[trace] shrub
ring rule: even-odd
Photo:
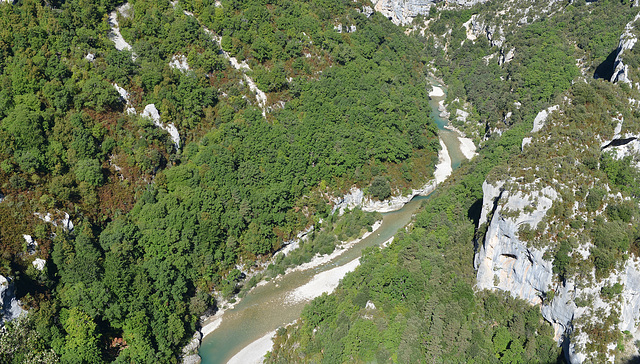
[[[372,196],[377,198],[382,201],[387,198],[391,195],[391,190],[390,185],[387,179],[380,176],[376,176],[373,180],[369,189]]]
[[[586,199],[586,206],[588,210],[593,212],[594,211],[598,210],[601,205],[603,199],[605,195],[606,191],[600,188],[594,188],[589,191],[589,193]]]

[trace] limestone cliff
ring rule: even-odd
[[[375,10],[391,20],[397,25],[406,25],[411,23],[415,17],[421,14],[428,14],[431,7],[441,1],[435,0],[372,0]],[[472,6],[476,4],[485,2],[488,0],[453,0],[448,3],[464,6]]]
[[[515,192],[503,188],[504,182],[493,184],[485,182],[483,186],[484,197],[480,224],[488,223],[486,235],[476,254],[474,263],[477,270],[477,288],[508,291],[512,296],[529,301],[533,305],[540,305],[543,315],[554,327],[555,339],[564,346],[566,356],[570,363],[582,363],[588,359],[594,359],[593,339],[587,334],[595,327],[603,326],[605,321],[612,317],[618,319],[617,329],[630,335],[634,341],[640,339],[640,333],[635,322],[640,318],[640,259],[628,259],[621,268],[603,279],[595,279],[595,269],[562,281],[553,276],[553,262],[548,253],[550,247],[538,248],[519,239],[519,227],[528,224],[533,227],[542,221],[558,195],[551,187],[545,187],[534,193]],[[602,294],[604,287],[611,287],[617,283],[623,285],[622,293],[615,299],[610,299]],[[606,354],[608,361],[613,362],[617,342],[609,342],[606,347],[612,352]],[[590,253],[590,244],[585,244],[574,252],[587,258]],[[633,347],[635,355],[638,349]]]
[[[501,290],[539,306],[545,319],[552,324],[558,344],[563,346],[566,359],[572,364],[588,362],[609,362],[639,355],[635,342],[640,339],[640,332],[636,323],[640,320],[640,258],[632,254],[622,256],[614,269],[596,274],[597,246],[599,242],[592,233],[594,224],[613,221],[607,211],[607,205],[623,204],[632,201],[596,174],[585,174],[586,169],[577,168],[570,172],[565,172],[569,165],[582,164],[580,151],[588,155],[593,153],[608,154],[615,160],[628,160],[631,166],[640,166],[640,134],[634,118],[625,123],[625,117],[613,110],[609,111],[611,116],[597,133],[581,134],[590,137],[580,142],[570,138],[558,137],[560,130],[568,127],[570,118],[566,114],[572,106],[570,101],[541,111],[536,118],[532,132],[523,145],[523,163],[517,167],[511,167],[493,175],[483,184],[483,205],[478,227],[480,232],[486,231],[478,243],[474,263],[477,272],[476,289]],[[547,163],[546,151],[568,148],[581,150],[565,164],[559,158],[553,163]],[[560,275],[559,246],[561,241],[568,242],[567,260],[571,270]],[[605,194],[599,206],[587,208],[587,190],[600,189]],[[631,226],[638,221],[633,219],[622,225]]]
[[[549,289],[553,275],[551,263],[542,259],[545,251],[528,247],[518,239],[518,229],[525,224],[534,227],[543,219],[547,211],[557,197],[557,193],[551,188],[547,187],[542,190],[542,196],[532,197],[525,193],[519,192],[514,193],[501,189],[502,182],[495,186],[484,182],[483,187],[484,197],[481,224],[490,219],[484,242],[475,257],[474,265],[477,270],[477,287],[481,289],[498,289],[511,292],[516,296],[535,304],[541,304],[545,294]],[[529,213],[524,212],[516,217],[508,217],[507,211],[520,211],[529,206],[534,206],[534,210]]]
[[[25,311],[21,308],[18,301],[15,296],[15,289],[11,279],[0,275],[0,326],[2,326],[4,322],[12,320],[16,318]]]
[[[616,58],[615,58],[613,74],[610,80],[612,82],[623,82],[631,85],[632,82],[629,76],[629,66],[624,63],[624,53],[632,49],[638,40],[635,29],[636,22],[640,19],[640,12],[635,18],[635,19],[627,24],[623,33],[620,37],[619,44],[616,51]]]

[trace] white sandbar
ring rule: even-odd
[[[346,274],[356,269],[359,264],[359,258],[358,258],[346,264],[315,275],[308,283],[294,290],[287,295],[287,302],[294,303],[309,301],[320,296],[324,293],[332,293]]]
[[[226,364],[259,364],[263,363],[265,354],[272,349],[273,344],[272,339],[275,335],[276,331],[272,331],[248,345],[230,359]]]
[[[436,86],[432,86],[433,88],[433,90],[429,93],[429,97],[441,97],[445,96],[445,94],[441,87]]]
[[[440,144],[442,148],[439,153],[439,163],[436,165],[434,175],[437,184],[443,182],[452,173],[452,169],[451,158],[449,154],[446,146],[442,139],[440,139]]]

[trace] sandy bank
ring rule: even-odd
[[[432,86],[433,88],[431,92],[429,93],[429,97],[441,97],[445,96],[443,89],[437,86]]]
[[[472,140],[470,138],[466,138],[459,136],[458,138],[460,142],[460,149],[464,156],[469,160],[470,160],[475,156],[477,155],[476,151],[476,147]]]
[[[202,326],[201,330],[200,330],[203,336],[203,338],[214,331],[219,327],[222,322],[223,316],[225,310],[221,309],[219,309],[216,313],[216,314],[206,319],[207,323]]]
[[[436,166],[434,174],[435,179],[437,184],[443,182],[452,172],[451,158],[449,154],[448,150],[445,144],[441,138],[440,140],[440,144],[442,148],[439,154],[439,162]]]
[[[265,354],[270,351],[273,345],[272,339],[275,335],[276,331],[272,331],[248,345],[230,359],[226,364],[258,364],[263,363]]]
[[[476,151],[476,147],[471,138],[467,138],[464,133],[455,127],[447,124],[444,128],[455,132],[458,134],[458,138],[460,143],[459,147],[463,155],[469,160],[470,160],[477,155]]]
[[[306,284],[295,289],[287,295],[286,302],[291,303],[297,303],[311,300],[325,293],[331,294],[338,285],[341,279],[348,273],[354,270],[359,264],[359,258],[358,258],[346,264],[320,273],[316,275]]]

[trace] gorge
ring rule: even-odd
[[[361,191],[355,191],[339,200],[333,209],[342,211],[346,208],[360,207],[364,210],[380,211],[384,213],[382,223],[375,227],[372,234],[346,249],[333,259],[324,261],[319,265],[313,265],[311,269],[295,270],[256,287],[231,308],[223,310],[221,314],[206,320],[202,331],[207,333],[203,338],[199,353],[204,364],[231,363],[247,363],[262,362],[261,358],[271,347],[271,339],[275,334],[275,330],[298,319],[303,308],[309,301],[325,292],[331,293],[343,276],[357,267],[362,250],[369,247],[378,247],[391,240],[398,230],[410,222],[413,215],[420,207],[421,201],[434,191],[441,182],[466,159],[465,155],[460,149],[460,135],[456,132],[446,129],[447,120],[440,117],[439,104],[447,95],[443,92],[438,94],[432,94],[430,104],[432,108],[431,116],[438,126],[443,147],[435,174],[444,169],[445,174],[428,183],[423,190],[415,191],[408,196],[394,197],[387,201],[363,201]],[[432,86],[441,91],[444,87],[435,80],[431,80]],[[206,327],[215,321],[212,331]]]

